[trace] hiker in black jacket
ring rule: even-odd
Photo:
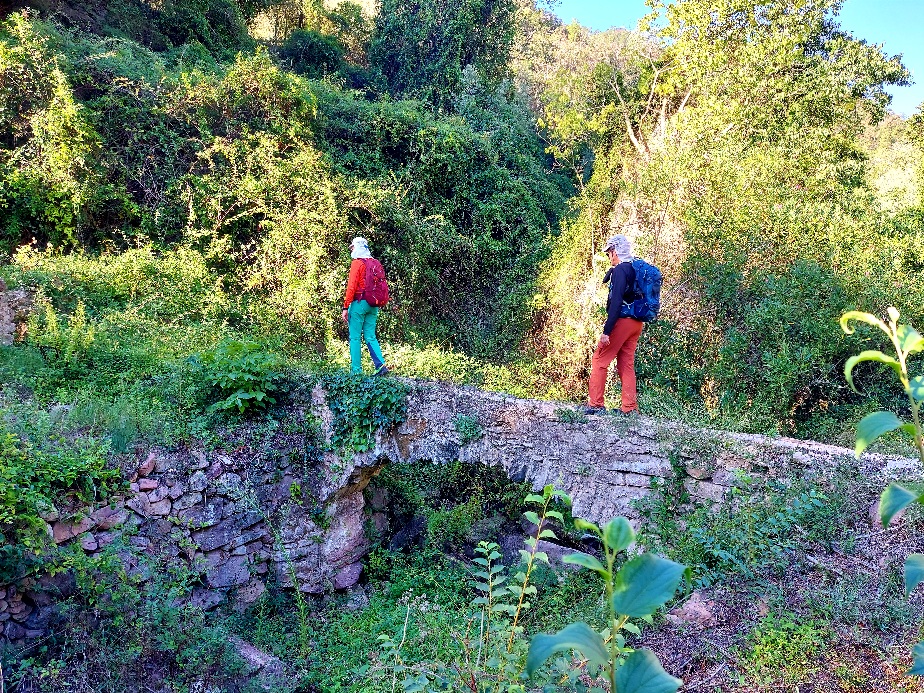
[[[636,274],[632,264],[631,244],[625,236],[618,235],[609,239],[605,247],[611,266],[604,278],[604,282],[609,281],[610,289],[607,301],[607,318],[593,356],[589,386],[589,402],[586,412],[591,415],[604,411],[604,399],[609,365],[616,359],[617,369],[622,386],[621,411],[627,414],[638,410],[634,364],[635,351],[644,323],[631,317],[619,317],[623,303],[630,303],[635,300]]]

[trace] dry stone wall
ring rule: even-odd
[[[318,420],[329,436],[332,418],[321,389],[314,389],[310,403],[286,413],[288,433],[278,431],[257,442],[236,444],[224,450],[143,450],[127,473],[127,490],[104,507],[61,509],[46,514],[49,536],[57,544],[78,544],[88,555],[115,549],[130,573],[146,579],[154,565],[182,564],[200,576],[201,585],[192,592],[192,602],[207,609],[226,602],[241,608],[261,596],[269,579],[313,593],[350,587],[361,577],[361,560],[369,548],[363,489],[388,460],[437,465],[455,460],[502,467],[514,480],[528,480],[536,489],[551,483],[572,495],[575,514],[600,523],[616,515],[637,516],[631,502],[648,494],[655,479],[682,483],[695,499],[720,501],[742,473],[768,475],[813,474],[854,458],[849,450],[809,442],[699,430],[641,417],[600,416],[581,420],[573,407],[440,384],[412,382],[406,421],[394,430],[378,432],[372,451],[343,459],[333,452],[311,455],[304,432],[310,420]],[[15,641],[42,636],[54,614],[54,602],[74,589],[66,574],[27,578],[0,587],[0,626],[6,639]],[[863,473],[882,474],[883,480],[918,476],[920,471],[912,460],[867,455]],[[465,444],[454,426],[459,414],[478,419],[484,434]]]
[[[241,609],[262,595],[269,580],[313,594],[351,587],[361,577],[361,560],[370,548],[365,533],[363,490],[381,463],[367,458],[343,459],[331,451],[312,458],[304,430],[293,433],[277,432],[261,440],[222,450],[186,449],[149,449],[140,454],[127,473],[125,493],[111,498],[104,507],[57,509],[44,514],[49,537],[56,545],[77,544],[88,556],[114,551],[130,575],[146,580],[163,566],[182,566],[199,575],[200,585],[192,591],[191,602],[208,610],[224,602]],[[41,637],[54,615],[54,603],[74,592],[73,581],[61,574],[54,576],[29,576],[0,588],[0,630],[7,641]],[[311,406],[287,412],[296,429],[313,417],[312,408],[324,415],[323,393],[315,392]]]

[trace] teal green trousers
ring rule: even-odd
[[[377,317],[379,312],[379,308],[370,306],[365,300],[351,302],[348,311],[349,341],[351,365],[351,372],[357,374],[362,372],[361,355],[363,338],[368,348],[375,368],[377,371],[384,363],[380,346],[375,333]]]

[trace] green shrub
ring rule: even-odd
[[[297,30],[291,34],[280,49],[280,57],[290,61],[295,71],[310,77],[321,77],[328,73],[337,71],[343,65],[344,48],[336,37],[327,35],[311,30]]]
[[[276,403],[276,398],[271,394],[279,389],[282,362],[277,356],[264,350],[261,344],[249,341],[225,340],[213,348],[202,352],[190,359],[194,369],[218,391],[219,399],[210,405],[209,411],[234,410],[240,413],[261,409]]]
[[[729,490],[723,503],[688,505],[689,497],[683,487],[664,484],[655,487],[656,492],[639,503],[640,510],[647,521],[640,531],[640,541],[672,558],[689,566],[694,584],[708,587],[732,574],[750,578],[766,570],[778,571],[788,565],[791,554],[802,539],[793,531],[796,526],[811,526],[815,517],[826,514],[827,496],[815,488],[800,491],[774,481],[762,482],[745,474],[740,474],[736,485]]]
[[[103,502],[122,485],[120,470],[107,466],[107,446],[93,439],[51,440],[37,444],[15,435],[5,425],[0,428],[0,556],[0,581],[7,582],[14,577],[21,577],[20,573],[29,563],[28,554],[40,554],[48,544],[48,526],[43,516],[65,510],[72,500],[87,505]]]
[[[176,47],[186,43],[199,42],[217,57],[227,57],[237,50],[246,47],[249,42],[249,37],[245,20],[238,3],[231,0],[167,0],[160,5],[155,19],[157,27]]]
[[[748,643],[742,654],[748,677],[762,685],[778,682],[793,684],[803,682],[811,672],[811,663],[821,651],[830,636],[826,626],[812,620],[807,620],[791,614],[765,617],[748,636]]]
[[[26,690],[67,692],[85,690],[113,693],[142,689],[156,681],[169,690],[190,690],[202,684],[224,690],[239,685],[246,672],[225,627],[201,609],[188,602],[199,577],[178,563],[143,553],[119,539],[96,555],[87,557],[79,546],[64,548],[60,568],[76,579],[76,594],[58,604],[64,616],[47,639],[27,657],[17,657],[3,662],[6,681]],[[147,579],[139,579],[139,573],[128,573],[122,561],[129,556]]]
[[[464,445],[474,441],[480,438],[484,435],[484,430],[477,416],[461,414],[457,414],[453,421],[454,428],[459,438],[460,443]]]
[[[434,548],[441,549],[448,547],[459,548],[469,539],[474,523],[483,516],[482,499],[473,495],[469,500],[444,509],[430,511],[427,516],[427,543]]]

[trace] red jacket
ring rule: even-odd
[[[351,263],[347,285],[344,300],[344,308],[348,308],[359,293],[360,295],[365,286],[365,263],[360,259],[354,259]]]

